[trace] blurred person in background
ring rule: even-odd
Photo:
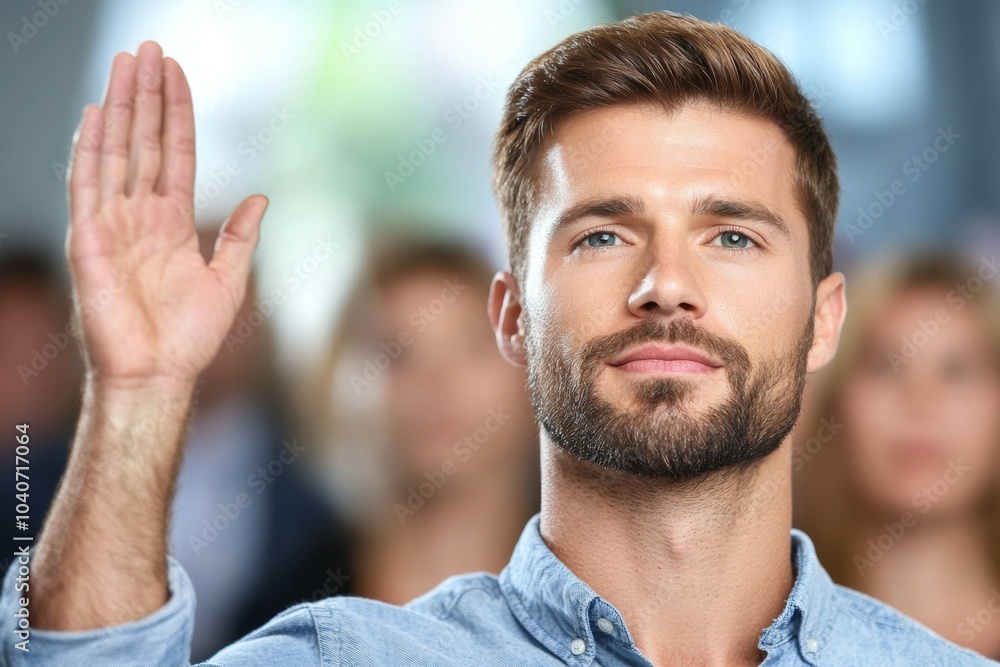
[[[0,442],[0,474],[5,484],[1,506],[13,524],[16,513],[15,483],[27,480],[30,486],[27,530],[17,532],[19,536],[35,536],[40,528],[65,466],[79,408],[81,368],[76,331],[70,317],[68,284],[58,266],[43,252],[26,248],[4,248],[0,255],[0,403],[0,423],[7,432]],[[27,424],[29,455],[18,462],[15,457],[16,436],[15,425]],[[18,465],[26,477],[14,479]],[[0,561],[5,566],[12,560],[6,554]]]
[[[728,27],[669,13],[650,13],[576,34],[530,62],[509,90],[494,147],[495,187],[509,250],[510,270],[497,272],[489,290],[489,318],[503,359],[527,371],[532,405],[541,425],[543,510],[529,520],[504,571],[452,577],[405,607],[343,596],[295,606],[211,659],[216,665],[420,664],[618,664],[790,665],[985,664],[984,658],[945,640],[879,601],[833,586],[806,533],[792,529],[792,435],[806,378],[833,358],[846,311],[843,275],[832,270],[833,233],[840,198],[834,155],[817,113],[778,58]],[[185,421],[199,376],[212,361],[238,313],[267,200],[251,196],[233,211],[207,265],[197,251],[190,205],[194,183],[193,108],[183,71],[149,41],[134,55],[116,56],[106,106],[87,106],[79,134],[102,142],[73,153],[69,252],[76,294],[92,295],[113,266],[134,269],[143,279],[126,303],[87,326],[86,361],[97,378],[86,386],[77,448],[67,480],[93,493],[61,493],[32,556],[31,616],[36,628],[30,656],[11,647],[4,655],[13,664],[185,664],[195,601],[184,567],[168,557],[163,538]],[[464,469],[447,472],[442,468],[404,473],[397,492],[444,470],[411,516],[384,506],[405,527],[429,519],[460,486]],[[361,353],[374,383],[430,329]],[[439,276],[417,311],[404,309],[409,326],[426,311],[440,320],[460,298]],[[138,84],[134,138],[122,122],[101,138],[104,109],[126,113]],[[15,569],[8,569],[0,602],[0,622],[13,637]],[[131,455],[98,489],[91,485],[93,465],[118,453]],[[435,386],[434,370],[454,349],[421,367],[419,392]],[[414,571],[430,564],[428,549],[410,551],[404,567]],[[442,425],[453,421],[449,411],[427,401],[418,404]],[[139,429],[148,413],[167,414],[150,436]],[[616,136],[597,149],[591,141],[612,127]],[[467,529],[498,519],[479,510]],[[403,425],[427,428],[416,412]],[[460,521],[449,527],[473,542]],[[461,401],[476,389],[449,392]]]
[[[796,493],[795,524],[813,537],[819,557],[836,582],[885,601],[949,639],[993,658],[1000,658],[1000,324],[999,267],[991,256],[974,265],[945,254],[929,254],[875,265],[849,283],[851,311],[844,328],[837,357],[810,393],[810,405],[797,432],[793,471]]]
[[[499,572],[507,562],[525,523],[539,508],[539,469],[536,427],[529,402],[524,371],[507,363],[499,353],[484,305],[495,269],[475,253],[459,245],[406,238],[374,242],[372,255],[345,306],[323,362],[304,386],[301,403],[311,428],[310,441],[325,445],[309,453],[331,486],[334,501],[354,537],[346,542],[335,534],[322,533],[313,547],[304,551],[302,592],[350,594],[401,604],[423,594],[449,576],[470,571]],[[320,585],[332,577],[333,589]]]
[[[255,274],[251,274],[246,295],[230,330],[218,353],[200,379],[197,402],[188,429],[188,437],[171,519],[171,553],[187,569],[198,597],[192,652],[194,660],[202,660],[257,627],[246,623],[247,616],[271,617],[297,600],[282,591],[262,598],[271,576],[288,570],[318,525],[333,531],[331,517],[319,495],[310,490],[303,471],[297,469],[305,444],[290,426],[283,385],[275,363],[275,341],[267,315],[259,309]],[[203,256],[209,261],[220,226],[199,227],[198,240]]]

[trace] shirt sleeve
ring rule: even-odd
[[[197,667],[271,667],[278,665],[285,667],[332,667],[342,663],[334,654],[332,633],[326,632],[321,646],[319,628],[314,617],[317,606],[309,603],[300,603],[276,615],[267,623],[219,652]]]
[[[6,573],[0,598],[0,644],[2,648],[0,664],[12,667],[64,667],[68,665],[112,667],[188,667],[195,608],[195,597],[189,578],[180,564],[168,555],[168,583],[170,598],[162,607],[145,617],[125,624],[84,631],[56,631],[31,628],[29,614],[27,635],[19,634],[24,622],[26,608],[19,603],[25,592],[17,590],[21,564],[16,556]],[[30,578],[25,582],[30,586]]]
[[[179,562],[168,555],[168,583],[170,597],[165,605],[148,616],[129,623],[94,630],[66,632],[29,628],[27,636],[18,636],[21,618],[18,614],[23,608],[19,601],[25,592],[17,590],[20,563],[16,557],[6,572],[0,599],[0,666],[13,667],[190,667],[190,648],[194,622],[195,596],[189,577]],[[310,604],[299,604],[280,613],[263,626],[226,648],[198,667],[272,667],[277,664],[286,667],[315,667],[333,664],[321,655],[321,648]]]

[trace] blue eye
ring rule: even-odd
[[[740,251],[745,250],[752,250],[758,248],[745,233],[735,230],[724,230],[715,238],[720,239],[720,246],[724,248]]]
[[[615,234],[608,232],[599,232],[591,235],[586,238],[588,246],[593,247],[603,247],[614,246],[617,239]]]
[[[591,249],[610,248],[621,244],[621,240],[618,235],[612,232],[604,230],[593,231],[575,244],[577,248]]]

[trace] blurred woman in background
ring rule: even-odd
[[[813,538],[821,561],[835,581],[885,601],[950,640],[995,658],[1000,656],[1000,340],[1000,275],[987,257],[977,266],[943,255],[930,255],[876,267],[848,281],[850,310],[835,361],[807,391],[808,406],[796,431],[793,470],[796,491],[795,524]]]
[[[377,246],[342,314],[326,358],[317,365],[315,376],[302,385],[301,404],[310,442],[318,443],[307,452],[313,469],[323,482],[350,538],[344,541],[340,530],[322,531],[293,574],[307,599],[333,594],[359,595],[400,605],[429,590],[448,576],[473,571],[499,572],[508,560],[525,523],[539,508],[538,440],[523,369],[511,366],[500,356],[487,315],[487,297],[494,270],[468,249],[426,241],[399,239]]]

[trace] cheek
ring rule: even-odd
[[[415,400],[419,395],[419,385],[417,374],[394,369],[392,373],[387,373],[383,380],[385,383],[384,412],[390,423],[406,423],[417,415],[421,409],[421,401]]]
[[[756,284],[748,281],[726,282],[708,295],[711,320],[718,323],[718,331],[723,332],[744,347],[750,355],[751,359],[784,357],[797,348],[810,318],[812,303],[811,292],[801,288],[793,288],[779,280],[774,280],[767,284]]]
[[[550,341],[563,340],[564,350],[566,346],[571,350],[578,350],[584,345],[593,340],[624,328],[630,321],[626,306],[615,307],[609,299],[600,298],[586,298],[573,305],[571,310],[562,313],[562,321],[558,329],[551,331],[556,338],[549,337]]]
[[[511,380],[521,375],[520,370],[499,358],[470,361],[459,371],[461,379],[453,385],[454,390],[452,398],[457,405],[461,405],[472,421],[485,419],[487,410],[510,402],[516,395],[516,383]]]
[[[846,481],[848,492],[870,509],[888,516],[893,516],[905,511],[912,511],[912,495],[919,487],[912,479],[899,477],[896,472],[887,443],[896,437],[899,426],[892,390],[883,383],[865,378],[846,382],[842,391],[837,413],[845,426],[838,441],[845,463]]]
[[[882,444],[891,439],[895,420],[895,404],[893,392],[888,386],[866,378],[855,378],[845,383],[841,396],[839,412],[844,422],[844,445],[849,464],[855,477],[879,476],[881,470],[889,465],[887,450]]]
[[[997,396],[984,394],[970,394],[959,401],[954,401],[941,411],[944,433],[953,434],[951,439],[958,450],[978,458],[996,455],[998,435],[1000,437],[1000,403]]]
[[[556,345],[564,349],[576,350],[594,338],[605,335],[622,327],[622,318],[628,316],[628,289],[617,289],[608,281],[592,284],[588,276],[583,275],[564,281],[565,275],[558,280],[549,278],[544,289],[536,289],[528,306],[530,310],[530,333],[536,344],[547,347]]]
[[[978,496],[988,484],[996,483],[1000,462],[1000,392],[995,389],[991,391],[970,392],[959,400],[951,401],[941,412],[941,433],[947,440],[952,459],[960,461],[969,468],[963,479],[961,496]]]

